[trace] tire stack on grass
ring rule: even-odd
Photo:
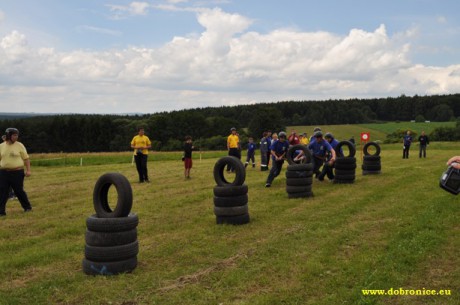
[[[362,174],[364,175],[375,174],[380,174],[381,172],[381,159],[380,155],[381,149],[379,145],[377,143],[373,142],[368,142],[363,146],[364,158],[363,156]],[[374,154],[370,154],[369,151],[369,147],[372,147],[371,146],[375,147],[376,150]]]
[[[137,256],[139,249],[137,235],[138,215],[130,213],[132,205],[132,191],[130,183],[125,177],[117,173],[108,173],[101,176],[96,183],[93,194],[93,201],[96,214],[88,217],[86,221],[87,229],[85,236],[85,257],[82,263],[84,273],[91,275],[112,275],[134,271],[137,265]],[[114,210],[111,209],[108,201],[108,194],[109,190],[112,185],[116,187],[118,198],[116,206]]]
[[[354,183],[356,175],[355,174],[357,165],[356,164],[356,157],[355,159],[356,150],[355,146],[351,142],[347,141],[340,141],[335,148],[336,153],[335,168],[335,172],[334,183],[343,184],[350,184]],[[343,152],[341,154],[342,146],[347,146],[349,153],[346,157]]]
[[[250,219],[248,209],[248,188],[246,184],[244,184],[246,175],[245,169],[243,164],[239,159],[232,156],[227,156],[218,160],[215,165],[213,173],[217,185],[213,188],[214,198],[214,212],[217,224],[229,224],[238,225],[250,223]],[[231,183],[224,177],[224,170],[227,165],[234,169],[235,179]]]
[[[286,176],[286,190],[288,194],[288,198],[305,198],[313,196],[312,187],[313,164],[311,162],[312,158],[310,152],[305,145],[294,145],[289,148],[287,153],[286,158],[289,164],[287,167]],[[304,156],[301,160],[299,164],[294,161],[296,154],[300,151],[302,151]]]

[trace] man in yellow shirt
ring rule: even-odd
[[[150,182],[148,176],[147,162],[148,156],[148,149],[151,148],[151,142],[149,138],[145,134],[144,128],[140,127],[138,130],[138,134],[133,138],[131,142],[131,146],[134,150],[134,155],[136,166],[138,172],[139,178],[140,183],[146,182]]]
[[[10,188],[12,188],[25,212],[31,211],[32,207],[30,203],[27,195],[23,187],[24,177],[29,177],[31,174],[30,161],[26,149],[22,143],[18,142],[19,131],[15,128],[8,128],[6,131],[6,141],[0,144],[0,216],[6,216],[5,208],[9,193]],[[26,166],[26,170],[24,173],[24,164]]]
[[[237,135],[236,128],[232,127],[231,130],[231,134],[228,136],[227,141],[228,156],[233,156],[239,159],[241,158],[240,151],[240,149],[239,136]],[[228,171],[234,171],[234,169],[229,166],[228,165],[227,170]]]

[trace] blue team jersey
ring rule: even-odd
[[[319,142],[315,140],[314,142],[309,144],[308,147],[312,152],[314,156],[326,157],[327,152],[330,152],[332,149],[331,145],[325,140],[323,140],[320,142]]]
[[[288,141],[281,142],[280,140],[276,141],[273,141],[271,147],[270,145],[270,150],[274,151],[277,156],[281,156],[284,153],[288,151],[289,145]]]
[[[406,146],[410,146],[412,141],[412,136],[408,135],[404,136],[404,145]]]
[[[254,143],[248,143],[248,153],[252,153],[254,152],[256,148],[256,144]]]

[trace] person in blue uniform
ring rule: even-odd
[[[252,160],[252,166],[254,169],[255,165],[255,153],[256,145],[252,137],[249,137],[248,142],[247,151],[247,155],[245,165],[245,169],[248,165],[250,160],[251,162]]]
[[[328,180],[333,180],[334,178],[333,167],[334,169],[334,161],[331,161],[332,156],[331,152],[326,155],[326,159],[323,167],[321,172],[318,176],[318,181],[323,181],[325,176],[326,176],[330,179]],[[328,132],[324,136],[325,140],[330,144],[334,151],[336,150],[336,146],[340,143],[338,140],[334,138],[333,134]],[[341,156],[342,152],[335,152],[340,154]]]
[[[267,139],[267,137],[268,133],[264,131],[263,136],[260,141],[260,145],[261,165],[261,171],[267,171],[268,169],[268,156],[267,156],[269,149],[269,142]]]
[[[265,187],[270,187],[275,177],[276,177],[280,174],[284,161],[287,152],[289,148],[289,144],[287,140],[286,132],[280,132],[278,135],[278,141],[273,142],[270,148],[271,150],[271,154],[273,158],[273,163],[267,179]]]
[[[410,146],[412,142],[413,138],[412,138],[410,130],[409,132],[408,130],[406,134],[403,138],[403,159],[406,158],[408,159],[409,158],[409,154]]]
[[[314,166],[313,171],[317,179],[320,174],[320,168],[324,163],[326,159],[328,153],[331,153],[332,157],[328,160],[334,162],[336,158],[336,155],[334,150],[328,142],[323,139],[323,135],[321,131],[317,131],[314,135],[316,139],[308,145],[308,149],[312,152],[312,161]]]

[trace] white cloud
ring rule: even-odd
[[[184,108],[289,100],[395,96],[400,95],[457,93],[460,88],[460,65],[445,67],[431,67],[413,64],[409,61],[411,49],[408,40],[410,33],[400,33],[390,37],[383,24],[371,33],[357,28],[342,36],[326,32],[305,32],[283,29],[264,34],[248,31],[253,21],[238,14],[230,14],[218,9],[197,11],[197,20],[205,28],[200,35],[187,37],[175,37],[168,43],[158,48],[145,48],[133,47],[96,52],[77,50],[70,52],[58,52],[52,48],[32,49],[24,35],[16,31],[0,38],[0,100],[14,100],[12,111],[107,113],[112,112],[153,112]]]
[[[77,27],[77,31],[81,32],[86,31],[93,32],[106,35],[115,36],[121,36],[123,32],[111,30],[109,29],[91,26],[86,25],[82,25]]]
[[[132,2],[127,6],[119,5],[107,4],[106,6],[110,8],[111,13],[113,14],[112,17],[114,19],[123,19],[129,17],[127,16],[145,15],[149,12],[148,11],[150,4],[146,2]]]
[[[0,12],[0,23],[4,21],[6,17],[5,18],[5,14],[1,9]]]

